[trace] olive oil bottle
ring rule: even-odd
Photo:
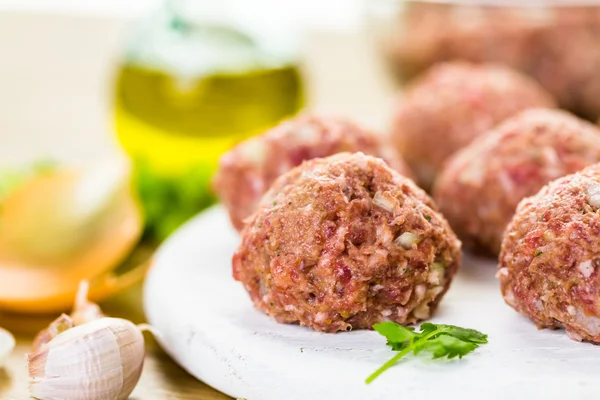
[[[302,82],[297,59],[293,53],[293,45],[281,48],[281,34],[277,38],[278,48],[265,42],[265,35],[255,37],[238,24],[190,17],[170,7],[170,1],[165,8],[135,31],[117,77],[114,116],[119,142],[133,160],[135,180],[146,216],[147,234],[152,238],[161,240],[188,218],[214,202],[210,181],[220,155],[243,139],[261,132],[297,112],[303,104]]]

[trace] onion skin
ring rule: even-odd
[[[133,250],[142,236],[143,220],[138,201],[129,185],[128,174],[114,175],[116,182],[98,195],[82,204],[82,197],[73,195],[83,187],[85,175],[71,170],[60,170],[50,175],[42,175],[27,182],[4,199],[0,214],[0,310],[30,314],[54,313],[69,310],[82,280],[91,281],[90,296],[95,301],[105,298],[124,286],[111,274]],[[56,242],[56,250],[51,249]]]

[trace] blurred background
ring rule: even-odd
[[[373,74],[366,38],[361,34],[364,4],[360,1],[311,1],[294,4],[265,0],[249,2],[230,0],[222,2],[184,1],[79,2],[78,1],[1,1],[2,86],[0,119],[7,135],[0,150],[2,166],[28,165],[43,158],[81,165],[124,149],[135,162],[137,182],[141,191],[151,233],[161,240],[200,206],[214,201],[210,194],[191,186],[206,186],[217,156],[234,143],[296,113],[302,107],[352,115],[375,124],[383,122],[382,102],[372,101],[385,91]],[[165,212],[163,206],[173,200],[181,207],[179,214]],[[182,188],[187,182],[186,173],[203,182]]]
[[[0,65],[2,80],[2,125],[19,134],[12,135],[3,143],[1,156],[5,164],[29,162],[45,154],[74,162],[88,161],[89,157],[113,151],[115,147],[114,137],[105,134],[114,130],[114,109],[115,81],[134,40],[136,27],[161,14],[164,18],[168,17],[158,1],[142,0],[124,2],[116,1],[63,1],[55,0],[21,1],[0,0],[3,60]],[[285,14],[297,24],[312,30],[331,31],[340,34],[355,31],[360,22],[360,1],[304,1],[301,6],[285,5]],[[311,95],[328,107],[335,107],[325,98],[328,87],[336,87],[333,83]],[[165,31],[153,33],[168,35],[169,26],[155,27]],[[279,19],[278,13],[267,13],[264,18]],[[167,51],[164,43],[146,43],[151,47],[165,46],[162,50]],[[56,143],[55,134],[63,135],[64,143]],[[342,48],[339,53],[330,58],[343,58]],[[344,79],[335,75],[329,79]],[[351,93],[354,89],[349,86],[346,90]],[[281,3],[274,1],[262,1],[274,4]],[[313,91],[321,85],[313,84]],[[352,106],[342,103],[341,108]],[[352,65],[346,65],[346,69],[353,69]],[[179,44],[185,45],[183,37]],[[317,68],[309,65],[309,70]]]
[[[0,371],[0,398],[23,398],[25,378],[21,355],[29,348],[31,336],[59,312],[70,308],[79,280],[92,279],[91,298],[112,299],[104,304],[108,313],[143,321],[139,285],[155,248],[182,223],[216,201],[209,184],[219,156],[235,144],[304,110],[343,115],[385,132],[394,98],[404,83],[437,62],[456,59],[501,62],[532,76],[557,98],[561,106],[593,122],[600,116],[600,7],[575,6],[569,1],[524,1],[484,2],[473,0],[434,3],[396,0],[305,0],[297,2],[270,0],[71,0],[0,0],[0,290],[0,324],[19,334],[18,348],[7,372]],[[155,390],[166,380],[166,385],[202,385],[186,377],[159,352],[149,362],[152,375],[168,369],[175,378],[146,378],[141,390]]]

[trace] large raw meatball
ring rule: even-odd
[[[429,317],[447,289],[461,262],[460,243],[428,195],[411,181],[390,168],[380,159],[358,153],[354,154],[342,153],[328,158],[310,160],[279,178],[261,201],[261,205],[242,233],[242,243],[233,258],[233,276],[243,283],[256,307],[282,323],[297,323],[324,332],[369,328],[375,323],[388,320],[403,324],[413,323]]]
[[[400,152],[416,174],[422,187],[429,188],[444,161],[452,154],[469,143],[476,137],[519,111],[534,107],[554,107],[554,102],[551,96],[535,82],[525,76],[504,67],[490,64],[477,65],[461,62],[439,64],[412,83],[407,89],[396,108],[392,129],[392,138]]]
[[[511,307],[530,318],[539,328],[555,328],[564,327],[571,338],[599,343],[600,337],[600,225],[600,165],[594,165],[578,173],[561,178],[550,183],[534,196],[525,199],[520,203],[516,214],[509,226],[503,241],[498,274],[504,299]]]
[[[455,231],[467,246],[495,254],[499,252],[503,234],[521,200],[538,192],[541,187],[552,180],[578,171],[589,165],[600,162],[600,129],[563,111],[543,109],[530,109],[510,118],[493,130],[483,135],[451,157],[440,174],[433,191],[435,200]]]
[[[245,219],[254,212],[260,199],[275,179],[292,168],[309,159],[327,156],[342,152],[360,152],[383,158],[390,166],[406,176],[412,177],[410,170],[394,149],[385,142],[383,137],[356,124],[345,119],[307,115],[303,115],[294,119],[288,120],[259,136],[246,140],[221,157],[218,170],[214,179],[214,187],[221,200],[228,210],[233,225],[239,230],[243,229]]]

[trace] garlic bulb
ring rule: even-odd
[[[144,358],[144,340],[140,329],[131,322],[123,319],[105,317],[73,327],[61,333],[32,353],[27,356],[29,375],[29,392],[32,397],[43,400],[66,400],[75,399],[98,400],[115,400],[127,399],[135,387],[141,375]]]
[[[0,367],[2,367],[4,361],[11,353],[15,346],[15,340],[11,333],[1,328],[0,329]]]

